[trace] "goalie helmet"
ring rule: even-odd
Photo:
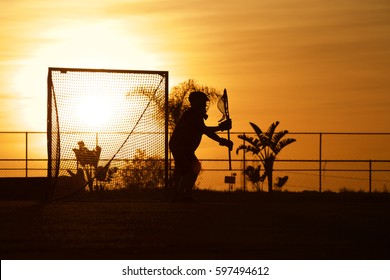
[[[195,92],[191,92],[189,96],[189,101],[191,105],[192,108],[196,108],[197,109],[194,109],[199,111],[203,114],[203,118],[206,120],[208,117],[208,115],[206,114],[209,108],[209,99],[205,93],[204,92],[196,91]]]
[[[209,99],[205,93],[200,91],[193,91],[195,92],[191,92],[189,96],[189,100],[191,104],[203,102],[205,102],[209,101]]]

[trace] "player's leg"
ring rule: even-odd
[[[178,172],[177,168],[175,168],[173,182],[172,195],[171,199],[173,202],[179,200],[181,197],[183,192],[182,183],[184,176],[184,174],[182,174],[179,172]]]
[[[192,163],[191,169],[185,174],[181,183],[183,186],[184,193],[183,194],[183,198],[186,199],[192,199],[192,192],[201,169],[201,165],[197,158],[196,158],[194,154],[191,161]]]
[[[194,154],[174,153],[173,152],[173,156],[175,160],[175,167],[174,192],[172,200],[174,201],[181,200],[185,197],[191,197],[192,193],[192,190],[194,186],[201,168],[200,163]]]
[[[183,186],[183,179],[188,171],[190,167],[188,160],[188,158],[183,153],[172,151],[172,153],[175,163],[173,186],[172,191],[173,189],[172,201],[176,201],[181,199],[184,191]]]

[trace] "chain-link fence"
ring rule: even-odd
[[[43,177],[47,176],[47,141],[46,132],[0,132],[0,177]]]
[[[274,166],[274,180],[288,176],[288,180],[281,189],[294,192],[307,191],[335,191],[390,192],[390,133],[289,133],[288,137],[294,137],[297,141],[283,149],[278,156]],[[268,189],[267,180],[256,185],[250,182],[243,172],[247,166],[257,166],[261,163],[249,153],[245,154],[241,151],[237,154],[234,149],[232,153],[232,170],[228,169],[228,158],[226,149],[205,137],[197,153],[202,165],[202,170],[196,184],[199,189],[207,189],[221,191],[236,190],[255,191]],[[0,132],[0,177],[47,177],[47,140],[45,132]],[[231,137],[235,144],[235,149],[244,142],[236,136],[244,133],[233,132]],[[228,180],[224,177],[234,178],[234,182]]]
[[[274,165],[273,185],[281,178],[288,178],[281,190],[301,192],[302,191],[332,191],[336,192],[351,191],[374,192],[388,192],[390,187],[390,133],[290,133],[285,137],[295,138],[297,141],[286,147],[279,153]],[[227,170],[227,156],[221,154],[218,159],[202,159],[202,170],[196,186],[201,189],[211,189],[223,191],[227,191],[232,189],[249,191],[268,190],[268,180],[254,184],[244,174],[244,170],[249,166],[257,167],[261,164],[258,158],[250,153],[232,151],[232,170]],[[252,133],[238,133],[232,133],[232,139],[235,144],[235,149],[242,144],[247,144],[244,140],[237,138],[238,135],[256,136]],[[226,177],[234,177],[235,184],[226,181]]]
[[[321,162],[321,170],[319,167],[319,160],[277,160],[275,163],[273,176],[275,182],[278,178],[283,178],[288,177],[287,181],[281,190],[297,192],[306,191],[326,191],[341,192],[350,191],[373,192],[390,192],[390,160],[325,160]],[[202,160],[202,171],[196,184],[199,189],[206,189],[223,191],[236,190],[255,191],[268,190],[268,184],[267,180],[258,184],[252,183],[247,176],[244,176],[244,162],[239,160],[233,162],[233,167],[231,171],[227,171],[225,167],[227,163],[221,160]],[[247,166],[257,166],[259,161],[246,161]],[[226,182],[225,176],[234,177],[234,183]]]

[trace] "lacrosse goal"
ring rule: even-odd
[[[168,98],[168,71],[142,71],[64,68],[48,68],[48,110],[47,125],[48,159],[48,176],[51,182],[48,194],[48,200],[58,199],[72,194],[79,191],[94,191],[104,189],[135,188],[162,188],[166,186],[168,179],[168,111],[166,106]]]

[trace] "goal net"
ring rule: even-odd
[[[49,68],[48,75],[48,125],[47,129],[48,145],[48,175],[51,180],[48,196],[49,200],[62,198],[80,191],[92,191],[128,188],[136,189],[143,188],[163,188],[167,183],[168,167],[167,126],[168,71],[140,71],[89,69]]]

